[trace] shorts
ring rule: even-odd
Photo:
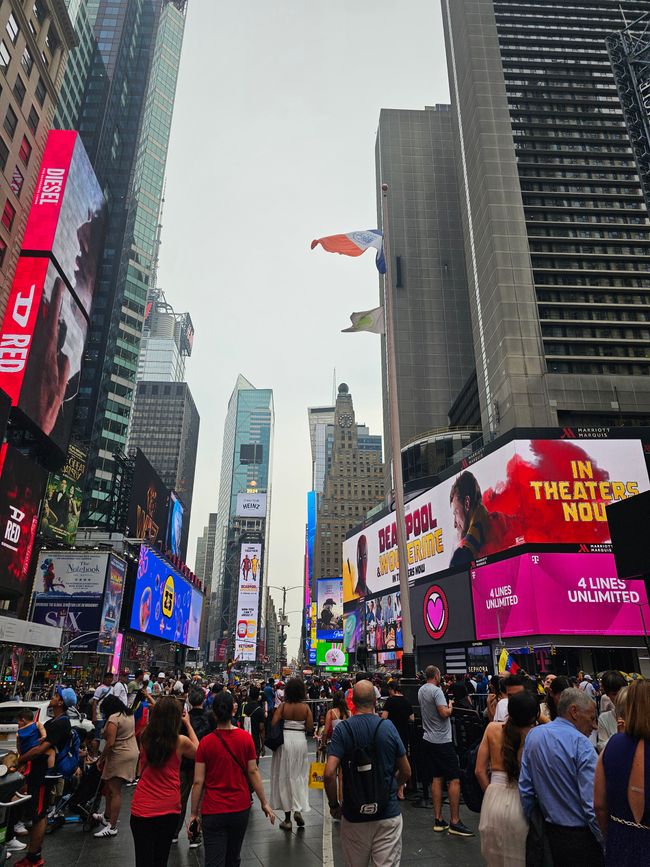
[[[25,803],[23,820],[35,822],[45,817],[49,806],[50,797],[55,781],[51,780],[45,780],[41,777],[35,780],[27,779],[27,794],[31,796],[31,799]]]
[[[424,740],[422,742],[422,753],[424,761],[424,765],[429,779],[442,778],[448,781],[455,780],[460,778],[460,769],[458,757],[453,743],[449,742],[437,744]]]

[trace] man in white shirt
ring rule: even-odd
[[[524,691],[526,682],[525,676],[517,674],[509,676],[505,679],[506,693],[506,697],[499,700],[496,707],[494,722],[505,722],[508,718],[508,702],[510,697],[520,692]]]
[[[97,688],[94,693],[91,701],[92,713],[92,721],[95,725],[96,737],[100,738],[104,723],[103,717],[101,713],[101,703],[106,696],[112,693],[112,688],[114,677],[113,672],[107,671],[103,677],[102,682]]]
[[[593,685],[593,679],[589,674],[585,674],[583,679],[579,685],[580,690],[591,698],[595,700],[597,692]]]
[[[128,694],[128,689],[127,689],[129,677],[129,670],[126,669],[121,670],[117,681],[112,688],[112,694],[116,697],[120,699],[125,706],[129,707]]]

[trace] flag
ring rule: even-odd
[[[326,251],[349,256],[359,256],[369,248],[373,248],[377,251],[376,256],[376,266],[380,274],[386,274],[386,266],[383,248],[383,233],[375,228],[370,230],[358,231],[325,237],[313,240],[311,244],[312,251],[319,243]]]
[[[372,310],[352,313],[350,317],[352,323],[351,327],[342,330],[342,333],[354,333],[363,331],[378,334],[385,334],[385,328],[384,311],[382,305]]]
[[[507,672],[514,675],[520,670],[520,667],[505,648],[501,652],[499,659],[498,668],[499,675]]]

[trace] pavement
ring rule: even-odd
[[[279,830],[278,824],[283,814],[273,827],[263,815],[256,797],[241,855],[241,867],[275,866],[290,867],[338,867],[343,864],[339,836],[339,824],[330,821],[328,809],[324,818],[325,801],[321,790],[310,790],[310,811],[303,814],[307,826],[299,832],[294,824],[292,833]],[[433,831],[433,814],[431,808],[420,808],[407,800],[401,805],[404,820],[402,866],[436,863],[438,867],[480,867],[485,863],[481,855],[478,834],[478,816],[461,806],[461,820],[477,834],[474,838],[460,838]],[[125,788],[118,835],[113,838],[95,839],[92,833],[84,833],[80,824],[70,824],[45,838],[44,853],[47,867],[68,867],[96,865],[103,867],[127,867],[134,864],[133,843],[129,827],[129,811],[133,789]],[[203,867],[203,849],[190,850],[185,833],[173,847],[167,867]],[[261,758],[260,766],[268,793],[271,757]],[[448,808],[445,804],[443,814],[448,820]]]

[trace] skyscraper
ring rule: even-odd
[[[200,641],[200,648],[206,647],[208,625],[210,620],[210,610],[213,603],[212,584],[212,574],[214,563],[214,554],[218,517],[217,513],[210,513],[208,525],[204,527],[202,535],[198,537],[194,572],[202,580],[205,591],[205,599],[201,626]]]
[[[248,537],[262,542],[263,571],[267,562],[270,523],[272,458],[274,426],[274,406],[272,389],[256,389],[245,377],[240,374],[230,398],[224,428],[217,525],[212,580],[213,601],[207,639],[213,640],[223,637],[225,631],[230,639],[234,626],[235,605],[239,568],[239,552],[241,539]],[[266,494],[266,514],[262,517],[237,516],[237,495],[245,493]],[[262,594],[266,593],[266,582],[263,576]],[[265,610],[260,596],[260,612]]]
[[[316,407],[308,408],[308,419],[309,423],[312,458],[312,489],[320,495],[324,491],[326,475],[332,463],[332,457],[336,431],[335,422],[335,406],[330,407]],[[377,453],[381,463],[382,453],[382,439],[380,435],[374,435],[370,434],[368,427],[362,424],[357,424],[357,446],[360,451],[373,451]]]
[[[517,0],[442,0],[458,159],[478,392],[483,431],[498,433],[516,426],[648,424],[650,413],[650,293],[647,258],[650,222],[608,52],[607,35],[625,26],[617,0]],[[650,10],[649,0],[624,5],[632,18]]]
[[[105,251],[85,358],[75,423],[77,436],[90,445],[82,520],[94,525],[107,525],[115,465],[113,454],[126,448],[129,421],[134,395],[139,351],[149,289],[154,289],[165,166],[185,21],[187,0],[86,0],[87,15],[94,24],[95,47],[77,125],[109,202],[109,222]]]
[[[139,356],[137,376],[138,381],[181,382],[185,381],[185,359],[191,355],[194,336],[194,327],[189,313],[177,314],[166,300],[162,290],[156,289],[149,292],[146,315]]]
[[[94,31],[94,18],[97,8],[85,0],[65,0],[69,15],[77,40],[76,46],[68,55],[53,126],[59,129],[76,129],[96,46]]]

